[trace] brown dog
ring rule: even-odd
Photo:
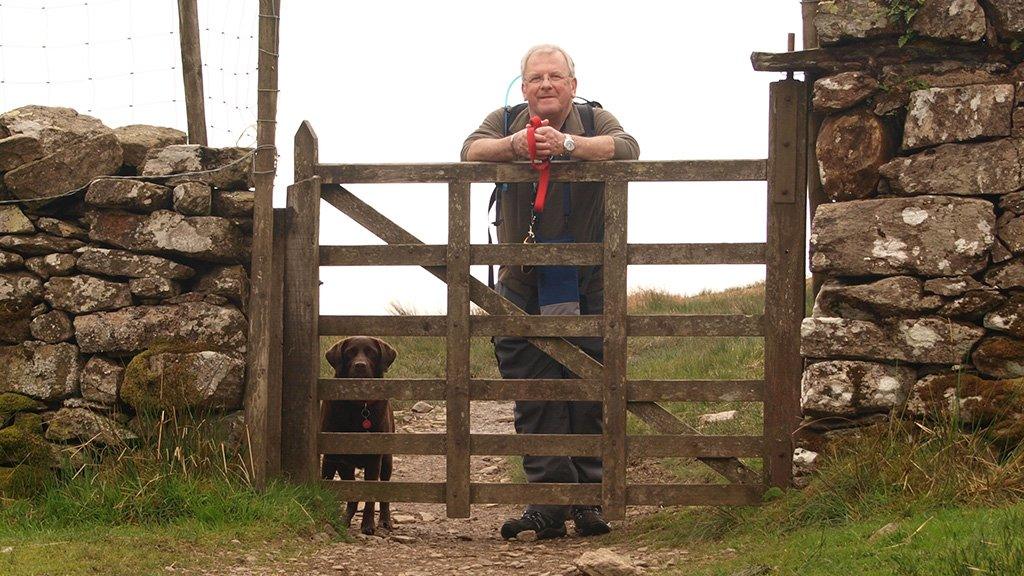
[[[327,351],[326,358],[334,369],[336,378],[381,378],[396,358],[396,351],[388,344],[380,339],[364,336],[353,336],[338,342]],[[325,401],[321,403],[321,430],[325,432],[394,432],[395,428],[393,414],[388,399],[359,401],[353,400]],[[364,470],[364,479],[368,481],[388,481],[391,477],[393,466],[392,454],[358,455],[324,454],[322,462],[322,478],[331,480],[337,471],[342,480],[353,480],[356,467]],[[372,535],[375,531],[374,516],[375,503],[367,501],[364,505],[360,530],[364,534]],[[392,527],[388,502],[382,502],[380,508],[380,525],[389,531]],[[344,523],[347,527],[357,510],[358,502],[348,502]]]

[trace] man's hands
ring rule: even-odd
[[[539,160],[554,156],[564,155],[566,151],[564,145],[565,135],[549,125],[549,121],[545,119],[540,127],[535,129],[536,155]],[[515,154],[515,159],[530,159],[527,137],[527,130],[525,128],[511,135],[511,146]]]

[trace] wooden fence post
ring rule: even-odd
[[[800,356],[800,325],[804,315],[805,283],[805,251],[807,152],[807,93],[803,81],[785,80],[772,83],[770,89],[769,151],[767,180],[768,200],[765,306],[765,367],[764,433],[766,441],[765,478],[770,486],[789,487],[792,479],[793,433],[798,423],[800,382],[802,372],[802,360]]]
[[[602,504],[607,518],[613,520],[625,519],[626,491],[626,454],[627,388],[626,375],[627,351],[627,226],[628,182],[615,181],[606,183],[604,197],[605,223],[603,269],[604,293],[604,335],[603,339],[604,383],[602,458],[603,468]]]
[[[259,10],[259,70],[257,106],[257,145],[254,166],[255,194],[253,220],[251,270],[251,292],[249,304],[249,326],[248,379],[244,402],[247,428],[249,432],[249,448],[253,464],[253,478],[255,486],[262,487],[265,483],[272,460],[271,452],[279,452],[280,447],[270,444],[273,434],[269,427],[270,394],[279,394],[280,375],[269,372],[272,340],[271,283],[273,279],[274,231],[273,188],[276,171],[276,149],[275,145],[277,88],[278,12],[280,0],[261,0]]]
[[[469,279],[470,275],[469,230],[470,184],[466,182],[451,182],[449,186],[449,231],[446,263],[448,295],[447,303],[446,384],[446,425],[447,429],[446,458],[447,475],[446,488],[447,516],[454,518],[469,518],[471,513],[470,476],[469,323],[470,315]]]
[[[317,478],[318,458],[317,435],[320,430],[316,388],[319,371],[318,299],[319,293],[319,219],[320,179],[311,175],[317,163],[317,140],[308,122],[303,122],[295,137],[295,163],[296,183],[288,188],[286,226],[283,337],[282,404],[282,469],[292,481],[309,482]]]
[[[188,143],[207,146],[207,136],[205,120],[205,109],[199,27],[197,7],[197,0],[178,0],[179,35],[188,131]]]

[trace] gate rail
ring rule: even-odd
[[[803,317],[805,280],[806,92],[803,82],[787,80],[770,85],[769,158],[758,160],[636,161],[552,163],[552,181],[605,181],[605,242],[584,244],[471,245],[469,241],[470,184],[476,182],[529,182],[537,175],[526,163],[376,164],[320,164],[313,128],[305,121],[295,136],[295,182],[288,190],[285,242],[282,425],[282,467],[295,481],[316,480],[320,453],[382,453],[447,455],[446,483],[325,481],[347,500],[446,502],[448,517],[468,517],[471,503],[602,504],[609,519],[623,518],[626,505],[727,505],[759,503],[766,485],[789,486],[792,472],[792,432],[797,424],[800,379],[799,324]],[[651,181],[746,181],[767,180],[767,241],[763,243],[658,244],[627,245],[627,183]],[[764,315],[627,315],[626,271],[629,264],[767,264]],[[447,316],[320,316],[318,266],[419,265],[448,284]],[[763,380],[626,380],[626,341],[628,336],[764,336],[765,364]],[[599,316],[530,316],[469,275],[471,263],[603,265],[605,312]],[[319,379],[320,336],[342,334],[441,336],[446,337],[446,379]],[[600,435],[512,435],[470,434],[469,413],[471,400],[562,399],[603,401],[604,429]],[[446,400],[448,430],[443,434],[322,433],[318,429],[318,401],[369,398]],[[355,183],[418,183],[444,182],[449,186],[448,244],[426,245],[350,193],[344,186]],[[602,456],[604,471],[602,484],[498,484],[469,482],[471,454],[508,455],[518,454]],[[470,378],[469,366],[470,336],[523,335],[582,379],[504,380]],[[660,401],[747,401],[764,403],[763,436],[702,436],[655,402]],[[693,457],[707,464],[731,481],[727,484],[626,485],[626,455],[645,457]],[[323,199],[389,244],[382,246],[319,246],[319,200]],[[604,342],[604,366],[562,338],[600,335]],[[657,435],[626,435],[627,408],[654,428]],[[762,457],[763,476],[746,467],[739,457]],[[470,315],[470,300],[488,314]]]

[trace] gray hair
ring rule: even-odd
[[[525,77],[526,68],[528,61],[534,54],[541,53],[560,53],[564,58],[568,66],[570,78],[575,78],[575,68],[573,60],[565,50],[558,46],[553,44],[542,44],[530,48],[523,57],[521,63],[521,74]]]

